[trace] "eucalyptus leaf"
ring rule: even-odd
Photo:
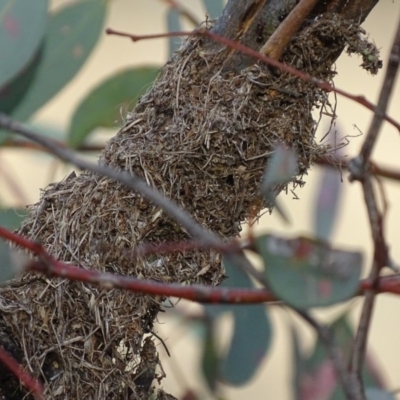
[[[213,19],[220,17],[224,8],[224,0],[203,0],[204,6],[210,18]]]
[[[157,76],[159,71],[159,67],[153,66],[144,66],[130,69],[120,72],[103,81],[88,94],[80,103],[75,111],[70,124],[67,141],[70,146],[77,147],[82,144],[91,132],[98,127],[106,127],[111,128],[115,127],[123,114],[128,112],[125,110],[133,108],[137,100],[149,87]]]
[[[4,0],[0,2],[0,52],[1,56],[0,71],[0,89],[24,68],[35,53],[43,37],[46,28],[48,1],[44,0],[27,1],[25,0]]]
[[[174,9],[175,8],[170,7],[167,12],[167,28],[168,32],[178,32],[184,30],[182,29],[181,18],[179,12]],[[182,43],[182,39],[179,37],[170,37],[168,41],[169,47],[169,57],[171,57],[175,51],[179,49]]]
[[[27,214],[28,213],[24,210],[20,209],[10,209],[6,210],[0,210],[0,225],[5,228],[11,230],[17,229],[20,225]]]
[[[56,94],[75,76],[87,59],[98,40],[102,31],[106,13],[107,0],[88,0],[81,2],[77,2],[64,7],[59,11],[51,15],[46,31],[39,65],[27,91],[12,114],[17,119],[24,120],[28,118]],[[12,85],[8,90],[13,90]]]
[[[236,306],[233,308],[234,320],[234,331],[227,355],[222,362],[222,376],[225,381],[233,385],[242,385],[248,382],[255,374],[258,370],[270,347],[272,338],[272,333],[271,324],[266,309],[264,305],[250,305],[246,306]]]
[[[319,188],[317,194],[314,217],[314,229],[317,237],[323,240],[328,240],[336,222],[337,218],[337,213],[343,185],[341,181],[340,173],[336,170],[332,168],[324,168],[323,173],[320,179]]]
[[[313,307],[329,306],[349,299],[357,292],[362,264],[362,257],[360,253],[333,249],[324,242],[302,237],[289,240],[271,235],[262,235],[256,238],[256,246],[263,259],[265,268],[265,275],[271,290],[282,300],[296,308],[305,309]]]

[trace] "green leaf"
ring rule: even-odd
[[[33,56],[43,37],[46,27],[48,2],[45,0],[28,1],[24,0],[3,0],[0,4],[0,52],[1,56],[0,71],[0,89],[6,83],[20,72]]]
[[[312,307],[328,306],[349,299],[357,292],[362,263],[362,257],[360,253],[332,249],[326,243],[306,238],[298,238],[289,240],[269,235],[263,235],[256,238],[256,246],[263,259],[265,267],[265,275],[271,290],[282,300],[296,308],[305,309]]]
[[[297,365],[298,370],[294,372],[298,377],[298,387],[295,392],[298,399],[317,397],[332,400],[341,400],[346,398],[339,383],[338,383],[331,360],[327,354],[325,346],[317,339],[313,350],[308,358],[303,356],[301,363]],[[344,355],[351,355],[354,336],[352,329],[348,321],[347,312],[335,320],[330,327],[336,344],[341,350]],[[372,387],[381,388],[382,384],[375,368],[371,362],[371,358],[367,355],[365,365],[362,372],[362,379],[365,387]]]
[[[337,218],[337,212],[343,185],[342,184],[340,175],[338,171],[332,168],[324,168],[324,170],[320,180],[318,193],[316,199],[314,219],[314,229],[317,237],[323,240],[328,240],[332,231]]]
[[[233,385],[242,385],[248,382],[254,376],[269,350],[271,343],[272,334],[270,321],[267,316],[267,312],[264,305],[252,305],[250,306],[235,306],[233,310],[234,314],[234,332],[227,356],[222,362],[222,367],[221,369],[224,380]]]
[[[13,117],[24,121],[62,89],[76,74],[85,62],[97,42],[101,32],[106,13],[106,0],[90,0],[82,2],[78,2],[63,8],[58,12],[51,16],[46,32],[40,62],[29,88],[13,113]]]
[[[173,8],[169,8],[167,14],[167,28],[168,32],[178,32],[183,30],[180,18],[180,14]],[[170,37],[168,42],[169,44],[169,56],[171,57],[175,51],[177,51],[180,47],[182,43],[182,39],[179,37]]]
[[[114,127],[121,115],[121,109],[133,108],[136,101],[148,88],[152,83],[156,77],[159,71],[159,67],[153,66],[147,66],[130,69],[116,74],[102,82],[87,95],[81,102],[76,109],[72,118],[67,141],[70,146],[77,147],[82,144],[90,133],[97,127]]]
[[[221,15],[224,8],[224,1],[222,0],[203,0],[204,6],[207,11],[207,12],[211,19],[213,19],[217,18]]]
[[[27,214],[26,210],[18,209],[10,209],[6,210],[0,210],[0,225],[7,229],[12,230],[17,229],[21,224],[23,220],[26,216]]]
[[[220,313],[229,311],[233,313],[234,321],[234,330],[233,335],[228,352],[225,358],[221,360],[221,371],[223,380],[233,385],[242,385],[252,378],[258,369],[260,364],[267,353],[271,343],[272,332],[270,322],[264,305],[207,305],[208,315],[216,316]],[[222,286],[226,288],[246,287],[250,288],[254,286],[245,270],[249,262],[243,253],[239,254],[226,255],[223,260],[228,278],[223,282]]]
[[[278,145],[272,155],[268,160],[261,187],[261,192],[267,203],[268,207],[275,207],[276,210],[286,222],[288,222],[288,218],[281,207],[276,203],[276,196],[282,188],[294,178],[298,170],[298,160],[295,152],[291,149],[281,145]]]
[[[218,372],[219,361],[216,346],[214,334],[214,327],[212,321],[207,321],[205,328],[205,333],[203,341],[203,350],[201,363],[204,376],[209,387],[212,392],[215,392],[217,384]]]
[[[366,391],[366,396],[367,400],[396,400],[396,397],[391,393],[378,388],[367,388]]]
[[[245,255],[242,253],[240,254],[228,254],[224,256],[222,262],[225,268],[225,272],[226,278],[219,287],[223,288],[253,288],[254,285],[245,270],[251,264]],[[206,304],[204,307],[206,312],[209,317],[215,318],[226,312],[232,312],[236,306],[229,304]]]
[[[4,240],[0,239],[0,285],[8,280],[12,279],[14,277],[15,273],[13,262],[11,258],[11,252],[10,248],[6,242]]]
[[[295,152],[291,149],[284,146],[277,146],[267,163],[266,170],[263,178],[262,187],[263,194],[268,194],[276,185],[285,184],[291,181],[296,174],[298,169],[298,161]]]

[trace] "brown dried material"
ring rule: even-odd
[[[257,64],[238,73],[222,71],[224,59],[202,38],[191,38],[165,67],[151,90],[142,98],[122,129],[108,144],[99,161],[138,174],[193,215],[197,221],[226,238],[239,235],[241,223],[258,214],[265,205],[259,194],[259,188],[266,161],[278,142],[294,148],[299,158],[299,172],[293,180],[295,186],[301,181],[314,159],[330,150],[314,141],[316,125],[311,115],[313,108],[329,108],[327,94],[311,84],[284,73]],[[154,365],[155,354],[142,350],[143,335],[150,329],[163,299],[89,286],[79,283],[27,274],[0,289],[0,310],[5,323],[25,355],[25,367],[46,382],[47,394],[53,399],[110,399],[143,398],[143,385],[136,385],[135,379],[143,365]],[[223,277],[220,256],[212,251],[158,255],[137,259],[130,256],[137,243],[187,240],[189,235],[159,209],[137,194],[106,178],[85,172],[78,176],[72,175],[60,183],[50,185],[42,194],[40,202],[30,208],[30,215],[19,233],[40,240],[52,255],[62,260],[87,268],[168,282],[219,284]],[[283,57],[284,61],[321,79],[330,80],[335,74],[331,66],[347,43],[355,50],[363,41],[361,29],[355,24],[341,20],[337,15],[329,14],[308,22],[294,39]],[[148,352],[153,360],[146,359]]]

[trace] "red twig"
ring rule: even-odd
[[[88,270],[59,261],[47,253],[41,245],[24,238],[0,226],[0,236],[22,247],[31,251],[38,256],[39,260],[30,262],[26,267],[27,269],[45,274],[46,276],[66,278],[73,280],[96,284],[108,289],[115,288],[123,289],[138,293],[182,298],[193,301],[205,303],[249,304],[280,301],[273,293],[265,289],[229,288],[203,286],[201,285],[183,286],[179,284],[162,283],[149,280],[145,280],[108,273],[103,273],[93,270]],[[359,295],[363,294],[368,290],[373,290],[379,293],[383,292],[396,294],[400,295],[400,277],[396,276],[381,278],[375,286],[372,280],[365,280],[360,282]]]
[[[239,43],[208,31],[207,29],[202,28],[192,31],[172,32],[159,34],[145,35],[134,35],[107,28],[106,33],[130,38],[134,42],[141,40],[181,36],[191,36],[198,35],[208,37],[215,41],[240,51],[254,58],[267,64],[271,65],[311,83],[328,92],[335,92],[362,105],[370,110],[375,112],[376,106],[362,95],[355,95],[335,87],[324,81],[320,80],[293,67],[282,63],[272,58],[266,56]],[[384,114],[383,118],[394,126],[400,133],[400,123],[395,120],[386,114]]]
[[[4,364],[17,378],[34,396],[38,400],[44,400],[43,393],[44,389],[41,383],[26,372],[20,364],[12,357],[8,353],[0,344],[0,362]]]

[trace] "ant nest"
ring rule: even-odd
[[[315,142],[316,125],[311,113],[316,108],[329,108],[328,94],[314,85],[281,71],[257,63],[239,72],[224,71],[224,58],[205,38],[194,37],[188,39],[181,49],[164,67],[150,91],[142,97],[123,128],[108,143],[99,161],[117,169],[135,173],[187,211],[202,225],[226,238],[238,237],[243,222],[255,218],[266,205],[258,191],[267,160],[276,145],[282,143],[293,148],[299,157],[298,174],[293,180],[296,187],[314,160],[332,150]],[[153,340],[146,339],[147,352],[143,350],[143,336],[149,332],[164,299],[60,279],[50,279],[34,273],[27,273],[0,288],[1,322],[17,348],[22,349],[22,363],[27,370],[45,382],[47,394],[53,399],[125,399],[148,398],[152,380],[160,376]],[[30,207],[30,214],[18,233],[42,243],[50,254],[62,261],[85,268],[162,282],[216,285],[224,278],[220,255],[215,251],[178,252],[146,256],[133,256],[138,243],[186,242],[191,236],[152,202],[109,179],[86,171],[77,176],[73,174],[61,182],[49,185],[43,192],[39,203]],[[322,80],[330,81],[334,75],[333,63],[347,44],[349,51],[362,53],[371,70],[376,63],[370,55],[377,50],[363,38],[361,28],[330,13],[309,22],[292,41],[282,60]],[[160,390],[157,398],[168,396]]]

